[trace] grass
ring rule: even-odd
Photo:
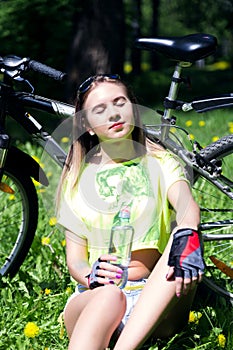
[[[12,280],[7,277],[1,278],[0,305],[1,309],[0,318],[0,350],[55,350],[66,349],[68,345],[68,340],[62,321],[61,314],[67,299],[75,287],[75,283],[70,279],[65,262],[65,245],[63,232],[56,226],[52,215],[44,205],[44,189],[36,183],[40,204],[40,214],[38,227],[35,239],[28,255],[18,274]],[[184,349],[207,350],[224,349],[229,350],[233,349],[233,328],[232,307],[222,298],[215,296],[201,284],[194,302],[189,322],[183,331],[168,341],[164,342],[160,341],[156,344],[151,345],[150,350],[180,350]],[[189,115],[183,119],[179,118],[179,124],[185,127],[189,126],[189,132],[199,140],[202,146],[212,142],[212,137],[216,138],[231,132],[233,119],[230,112],[224,113],[216,112],[208,116],[196,115]],[[27,143],[26,147],[30,154],[40,158],[41,151]]]

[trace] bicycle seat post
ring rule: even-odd
[[[175,101],[178,95],[178,92],[179,86],[182,81],[181,76],[182,69],[184,66],[191,65],[186,62],[178,62],[175,67],[172,78],[169,91],[167,98],[167,100],[171,101]],[[162,123],[165,124],[169,125],[171,116],[172,110],[171,108],[166,108],[165,107],[164,112],[162,119]],[[161,139],[164,140],[167,138],[169,131],[169,127],[165,126],[163,127],[162,125],[161,132]]]

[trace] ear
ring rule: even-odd
[[[93,130],[92,129],[88,129],[87,132],[91,135],[89,136],[94,136],[95,134]]]

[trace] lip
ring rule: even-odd
[[[123,126],[124,124],[124,122],[117,122],[119,123],[115,123],[111,125],[109,129],[117,129]]]

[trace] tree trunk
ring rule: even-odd
[[[76,14],[75,23],[75,32],[67,69],[69,77],[67,93],[67,98],[72,100],[76,88],[81,82],[91,75],[103,73],[117,73],[121,74],[123,70],[123,66],[125,49],[125,36],[124,21],[123,0],[88,0],[82,3],[81,10]]]
[[[159,10],[160,0],[152,0],[152,24],[151,33],[151,37],[157,37],[158,35],[158,26],[159,14]],[[151,55],[151,66],[152,70],[159,70],[160,67],[158,54],[156,52],[152,52]]]
[[[134,12],[134,18],[132,21],[133,43],[135,40],[135,39],[140,37],[141,35],[141,28],[140,30],[141,24],[141,19],[142,15],[141,10],[141,0],[136,0],[134,4],[133,2]],[[139,74],[141,70],[141,50],[138,49],[134,47],[132,47],[131,58],[132,65],[132,69],[134,74]]]

